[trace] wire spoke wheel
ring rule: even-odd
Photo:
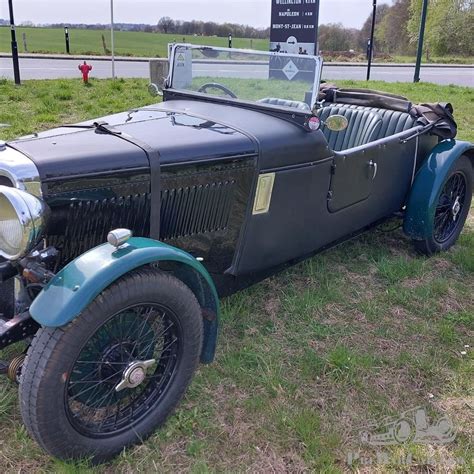
[[[41,328],[33,340],[28,352],[20,382],[20,406],[23,419],[28,431],[50,455],[64,460],[90,458],[93,463],[99,463],[114,457],[126,447],[141,442],[164,424],[183,396],[192,379],[198,365],[203,343],[203,327],[201,306],[193,293],[181,280],[157,269],[144,267],[125,275],[103,291],[77,318],[62,328]]]
[[[434,224],[434,237],[437,242],[441,244],[449,240],[456,231],[461,221],[459,218],[463,211],[466,199],[467,183],[464,174],[460,172],[456,172],[447,181],[441,193],[435,213]]]
[[[69,378],[66,396],[67,409],[72,423],[78,431],[88,436],[109,436],[128,428],[140,419],[157,404],[172,379],[176,367],[181,345],[180,341],[181,337],[180,327],[176,317],[169,309],[156,304],[141,304],[126,309],[114,315],[96,331],[84,347],[75,363]],[[144,361],[149,361],[148,367],[143,366]]]
[[[429,200],[419,210],[421,227],[425,227],[422,232],[423,238],[414,240],[415,247],[420,253],[430,256],[449,249],[456,243],[461,233],[469,213],[472,199],[474,171],[473,164],[468,156],[463,155],[453,163],[441,187],[433,190],[433,201]],[[432,202],[436,203],[433,221],[429,217],[432,211]]]

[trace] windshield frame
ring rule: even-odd
[[[175,69],[174,65],[177,51],[183,47],[197,50],[201,49],[212,50],[220,52],[231,52],[249,54],[269,58],[273,57],[294,58],[299,55],[294,54],[265,51],[261,51],[249,49],[243,49],[198,45],[187,43],[175,43],[169,45],[169,74],[165,83],[165,89],[170,90],[190,96],[194,96],[201,100],[207,98],[213,102],[233,103],[237,104],[248,105],[264,109],[277,110],[293,113],[299,115],[310,115],[317,103],[320,85],[322,77],[323,61],[320,56],[310,55],[304,55],[305,59],[314,60],[315,64],[315,79],[311,89],[312,95],[310,111],[303,111],[290,107],[279,105],[260,103],[256,101],[236,98],[232,99],[185,89],[173,88],[173,81]]]

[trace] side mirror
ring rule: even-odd
[[[154,97],[159,96],[163,96],[163,89],[158,85],[154,83],[150,83],[148,87],[148,91],[150,95]]]
[[[341,115],[332,115],[327,118],[324,122],[328,129],[335,132],[339,132],[345,130],[348,126],[349,123],[347,118],[345,116]]]

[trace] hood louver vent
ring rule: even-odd
[[[229,219],[235,181],[232,180],[204,185],[163,190],[161,205],[161,237],[165,240],[176,239],[204,233],[220,231],[226,229]]]

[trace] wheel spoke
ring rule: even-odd
[[[177,364],[180,339],[180,331],[176,325],[176,316],[157,305],[143,304],[122,311],[110,319],[92,335],[74,365],[68,385],[68,405],[73,419],[79,430],[93,435],[105,435],[121,429],[144,415],[155,404],[161,399],[171,379]],[[127,376],[125,370],[149,359],[155,359],[156,363],[151,366],[143,382],[135,388],[130,387],[119,392],[115,391],[117,384]]]
[[[449,211],[450,207],[450,203],[444,203],[442,204],[438,204],[437,209],[437,211],[445,210],[448,209]]]
[[[157,336],[154,339],[154,340],[149,343],[150,344],[143,349],[142,349],[139,355],[139,358],[141,358],[146,354],[148,353],[152,346],[156,345],[157,341],[161,338],[162,338],[165,333],[173,326],[173,323],[170,324],[170,325]]]
[[[116,377],[119,372],[116,372],[116,373],[100,381],[85,389],[76,395],[72,398],[73,400],[77,398],[90,390],[95,387],[106,382],[107,381],[115,377]]]
[[[460,220],[459,216],[464,209],[464,205],[466,193],[466,183],[464,175],[458,171],[449,178],[444,187],[439,198],[435,212],[434,221],[434,239],[440,243],[443,243],[449,240],[454,234],[458,228]]]
[[[131,352],[132,355],[135,354],[135,351],[139,342],[142,338],[143,331],[148,325],[149,320],[154,311],[152,307],[147,311],[147,315],[141,327],[140,332],[137,338],[136,339],[135,343]],[[149,329],[147,333],[151,331],[151,329]]]

